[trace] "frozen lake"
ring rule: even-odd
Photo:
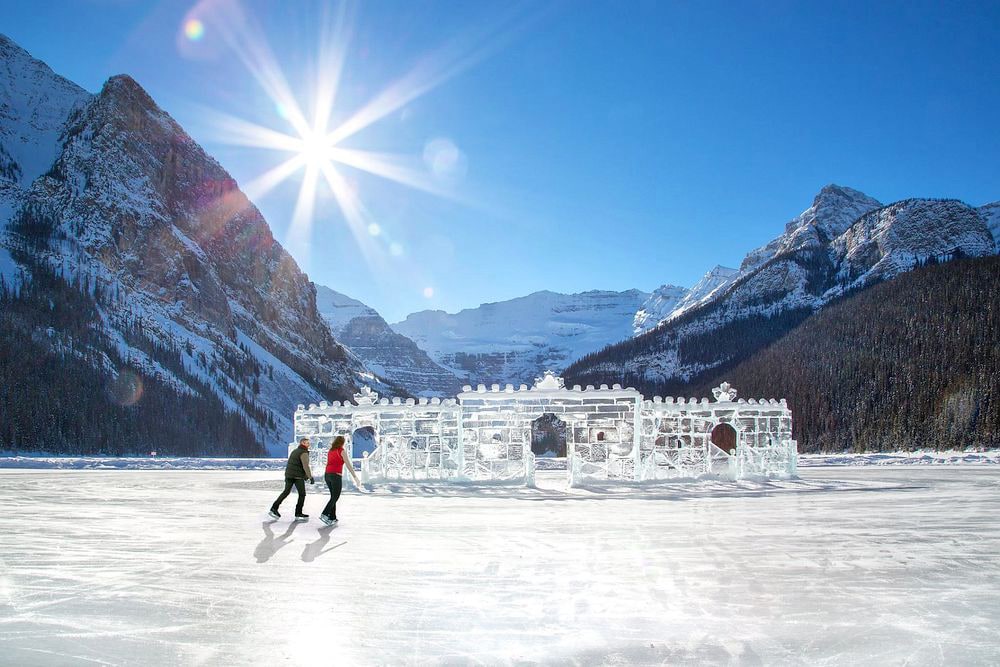
[[[294,495],[282,507],[285,518],[272,525],[261,521],[280,484],[280,471],[0,470],[0,664],[371,664],[375,663],[738,664],[980,664],[1000,662],[1000,468],[943,465],[927,468],[825,467],[802,469],[802,481],[770,484],[708,484],[623,490],[560,490],[564,472],[539,472],[539,489],[458,490],[428,486],[382,488],[373,494],[345,493],[338,511],[344,525],[330,530],[315,521],[326,495],[309,495],[310,523],[290,525]]]

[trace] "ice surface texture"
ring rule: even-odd
[[[292,526],[285,520],[264,527],[260,519],[281,486],[280,471],[0,471],[0,662],[24,666],[62,664],[224,665],[229,664],[495,664],[519,661],[564,664],[994,664],[1000,661],[1000,636],[995,631],[1000,589],[1000,471],[991,467],[807,469],[801,481],[677,484],[644,488],[640,499],[613,489],[552,492],[545,487],[562,483],[539,474],[538,489],[423,489],[411,484],[362,496],[348,490],[338,506],[342,525],[330,530],[314,522]],[[316,514],[326,496],[309,496],[306,511]]]

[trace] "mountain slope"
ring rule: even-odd
[[[991,233],[994,239],[996,250],[1000,254],[1000,202],[994,202],[978,208],[977,210],[979,214],[983,219]]]
[[[44,63],[35,59],[4,35],[0,35],[0,175],[19,186],[26,187],[52,165],[60,148],[59,140],[66,120],[72,111],[81,107],[89,100],[90,95],[77,85],[57,75]]]
[[[458,377],[437,364],[410,339],[394,331],[375,310],[358,301],[324,286],[316,285],[318,311],[329,325],[334,336],[381,378],[399,386],[407,392],[420,396],[454,396],[462,387]]]
[[[394,330],[412,340],[436,362],[469,383],[531,383],[546,370],[562,371],[573,359],[631,335],[635,314],[650,295],[635,289],[624,292],[594,291],[568,295],[545,291],[498,303],[490,303],[451,314],[440,311],[423,311],[409,315],[404,321],[391,325]]]
[[[701,396],[723,380],[729,381],[745,395],[786,396],[795,416],[794,429],[802,451],[877,450],[984,447],[1000,447],[1000,391],[996,383],[1000,367],[1000,257],[995,256],[927,265],[841,300],[811,316],[795,329],[733,368],[707,377],[683,389],[685,394]]]
[[[359,317],[368,317],[379,316],[376,310],[357,300],[322,285],[314,284],[316,292],[317,311],[330,327],[335,337],[351,320]]]
[[[723,293],[739,274],[738,270],[717,265],[703,276],[678,302],[675,306],[660,322],[672,320],[715,299],[719,294]]]
[[[875,202],[856,191],[829,185],[818,194],[812,206],[786,226],[786,231],[771,243],[748,254],[739,273],[697,307],[667,321],[654,330],[591,355],[573,364],[566,373],[571,380],[582,384],[613,382],[678,388],[711,369],[736,363],[798,325],[812,312],[848,292],[890,278],[913,267],[919,260],[953,255],[982,256],[994,253],[995,244],[979,211],[956,200],[909,199],[868,211],[845,227],[844,219]],[[831,204],[838,202],[846,213]]]
[[[100,92],[61,106],[68,114],[58,134],[54,161],[29,184],[5,178],[9,204],[4,212],[2,245],[6,259],[5,279],[23,274],[26,280],[51,284],[54,291],[76,290],[91,306],[77,310],[93,313],[89,321],[70,321],[37,343],[55,357],[70,351],[87,362],[95,377],[87,382],[112,384],[124,373],[133,373],[144,383],[159,384],[206,407],[218,403],[220,420],[233,413],[243,421],[254,443],[280,451],[291,435],[290,416],[299,402],[349,397],[361,380],[374,381],[374,377],[335,340],[316,310],[315,290],[226,171],[208,155],[128,76],[110,78]],[[33,94],[34,89],[64,90],[65,83],[5,39],[4,89],[30,89],[17,99],[32,99],[39,108],[24,109],[12,124],[24,135],[33,135],[34,127],[26,119],[39,118],[52,96]],[[92,420],[114,420],[114,406],[109,402],[105,413],[92,415]],[[146,444],[132,441],[113,446],[143,452]],[[72,434],[62,433],[60,447],[73,448]],[[195,443],[204,438],[193,426],[186,434]],[[146,413],[141,399],[133,405],[140,421]],[[3,137],[6,154],[17,155],[10,148],[12,133]],[[48,83],[34,75],[47,72]],[[33,76],[18,75],[27,66]],[[81,327],[87,335],[73,335]]]
[[[656,327],[661,322],[668,318],[671,314],[686,297],[691,292],[686,288],[668,284],[664,284],[655,290],[643,303],[633,318],[633,332],[637,335]]]
[[[858,190],[833,184],[821,188],[810,207],[787,223],[784,232],[766,245],[748,253],[740,268],[741,274],[747,274],[773,258],[796,251],[812,248],[818,248],[844,233],[860,216],[882,207],[881,203]]]

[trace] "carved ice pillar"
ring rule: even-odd
[[[635,398],[632,435],[632,439],[633,477],[634,481],[642,481],[640,441],[642,430],[641,415],[642,403],[643,397],[640,395]]]
[[[464,435],[464,425],[465,409],[461,402],[460,398],[458,402],[457,419],[457,450],[455,454],[455,460],[457,467],[456,480],[466,480],[464,464],[465,464]]]
[[[535,467],[534,455],[530,446],[530,437],[523,454],[524,462],[524,472],[525,486],[531,488],[535,487],[535,481],[534,477]]]

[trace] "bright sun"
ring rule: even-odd
[[[331,160],[330,144],[326,137],[311,131],[308,135],[302,138],[299,152],[307,167],[311,167],[316,169],[320,169],[324,163],[329,163]]]
[[[469,203],[457,195],[455,179],[443,178],[461,166],[462,156],[451,143],[437,139],[428,142],[432,155],[396,155],[342,146],[344,141],[385,117],[404,111],[411,103],[500,48],[508,40],[524,17],[519,11],[503,12],[497,19],[479,22],[436,51],[418,59],[410,71],[375,95],[341,123],[333,127],[331,120],[353,27],[356,4],[345,1],[318,20],[319,37],[310,95],[313,105],[302,105],[273,53],[261,26],[236,3],[197,4],[186,18],[181,30],[188,40],[204,45],[219,38],[237,57],[267,96],[276,112],[277,127],[270,127],[217,111],[206,111],[218,120],[218,140],[232,144],[284,153],[286,158],[242,187],[251,200],[260,200],[284,181],[297,177],[302,178],[284,245],[300,262],[309,263],[317,196],[322,187],[331,194],[364,259],[371,265],[404,254],[406,248],[372,214],[359,195],[358,181],[350,171],[363,172],[441,197]],[[452,152],[442,151],[436,141]]]

